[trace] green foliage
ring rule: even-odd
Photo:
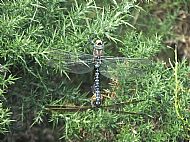
[[[146,37],[142,32],[138,33],[135,31],[129,31],[131,32],[127,32],[124,37],[124,47],[120,47],[120,52],[126,56],[126,57],[133,58],[144,58],[152,56],[156,53],[161,49],[163,48],[163,45],[161,43],[163,39],[162,40],[162,36],[155,34],[154,34],[150,37]]]
[[[3,103],[4,103],[6,99],[5,100],[6,96],[4,96],[9,85],[13,84],[16,79],[16,78],[11,75],[7,75],[7,70],[6,66],[4,66],[0,65],[1,66],[0,73],[0,133],[4,133],[7,132],[7,129],[10,124],[12,120],[11,119],[11,113],[9,109],[9,108],[4,107]]]
[[[8,132],[7,127],[8,126],[9,126],[11,122],[10,118],[11,114],[10,110],[8,108],[6,109],[3,108],[2,103],[0,103],[0,132],[1,134],[7,132]]]
[[[175,65],[169,69],[165,67],[164,63],[158,62],[146,67],[146,72],[139,76],[126,75],[125,70],[119,69],[123,75],[119,82],[118,86],[111,85],[107,88],[115,93],[117,97],[105,100],[104,104],[112,104],[116,102],[125,102],[131,99],[143,99],[144,101],[137,104],[126,105],[121,108],[116,107],[116,111],[109,112],[103,109],[92,110],[88,110],[84,112],[48,112],[45,108],[46,105],[51,104],[88,105],[90,101],[87,93],[90,91],[90,87],[86,90],[83,84],[86,82],[89,87],[91,83],[90,79],[91,75],[87,74],[78,76],[66,73],[63,68],[55,69],[55,66],[49,66],[47,60],[51,55],[51,50],[59,48],[63,51],[73,52],[82,51],[86,53],[91,53],[92,49],[88,40],[102,39],[105,43],[107,55],[121,54],[127,57],[134,58],[147,58],[151,59],[159,50],[164,48],[163,41],[168,36],[172,35],[169,30],[175,18],[175,11],[172,17],[169,13],[165,21],[160,21],[148,14],[157,3],[147,0],[148,5],[145,5],[143,10],[137,5],[137,1],[118,0],[106,1],[102,2],[93,0],[85,1],[70,0],[68,1],[53,0],[49,1],[35,0],[28,0],[8,1],[0,0],[0,63],[4,66],[0,67],[0,97],[0,133],[5,133],[10,124],[10,131],[16,130],[21,131],[19,122],[28,124],[32,127],[41,123],[54,129],[61,140],[70,141],[158,141],[177,141],[189,138],[190,121],[188,104],[189,102],[189,79],[188,75],[189,69],[185,63],[179,63],[175,60]],[[170,7],[180,9],[178,5],[181,1],[177,1]],[[141,112],[141,115],[130,115],[124,112]],[[14,114],[15,122],[11,123],[11,113],[9,107]],[[107,82],[101,79],[102,85],[107,84]],[[49,119],[49,124],[46,124],[46,119]],[[142,12],[144,15],[137,15]],[[168,5],[162,4],[163,7]]]

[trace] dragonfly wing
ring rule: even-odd
[[[51,50],[48,62],[49,65],[57,69],[64,70],[68,72],[79,74],[87,73],[93,70],[94,66],[93,56],[89,54],[80,53],[76,53],[66,52],[59,49],[54,49],[52,50]]]
[[[93,107],[91,106],[70,106],[56,105],[48,105],[47,107],[46,105],[46,110],[53,111],[67,111],[74,112],[81,111],[85,111],[89,109],[93,109]]]
[[[102,75],[108,78],[116,79],[125,77],[129,78],[131,76],[133,77],[141,75],[145,73],[148,69],[152,63],[152,61],[148,59],[129,58],[121,57],[104,57],[102,60],[102,65],[101,63],[100,71]]]

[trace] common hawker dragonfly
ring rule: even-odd
[[[63,50],[59,49],[52,49],[48,63],[52,66],[56,68],[61,68],[68,72],[79,74],[82,74],[90,72],[94,69],[94,80],[93,91],[95,98],[92,102],[92,109],[93,108],[101,107],[102,100],[102,96],[100,90],[100,74],[104,76],[112,79],[116,79],[121,76],[125,76],[141,74],[146,67],[152,63],[149,59],[143,59],[120,57],[108,56],[104,56],[104,43],[100,40],[96,40],[96,41],[93,46],[93,54],[78,53],[64,52]],[[48,108],[52,110],[60,110],[62,109],[67,110],[66,106],[53,106],[49,105]],[[70,110],[74,110],[76,109],[80,110],[84,110],[88,108],[86,107],[70,107]],[[138,100],[133,100],[135,101],[130,101],[125,104],[127,104],[141,102],[142,100],[136,101]],[[120,104],[124,104],[126,103],[122,103]]]

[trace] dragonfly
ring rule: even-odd
[[[54,67],[62,68],[66,71],[71,73],[80,74],[88,73],[89,72],[94,71],[94,83],[92,89],[93,87],[93,96],[95,96],[91,103],[92,106],[90,107],[85,106],[81,107],[75,107],[77,106],[70,107],[70,110],[85,110],[88,108],[96,108],[105,107],[107,106],[102,106],[101,107],[103,98],[101,94],[100,85],[100,74],[108,78],[115,79],[117,79],[119,76],[135,74],[136,75],[144,71],[142,70],[147,68],[143,65],[151,64],[151,61],[149,59],[133,58],[120,57],[110,56],[105,56],[104,53],[104,45],[103,41],[98,39],[93,44],[93,52],[92,54],[88,54],[81,52],[78,53],[66,52],[60,49],[52,49],[52,51],[48,60],[48,64]],[[67,110],[66,106],[59,106],[48,105],[48,109],[55,110],[60,110],[62,109]],[[120,104],[127,104],[140,102],[145,100],[136,100],[128,102],[124,103],[124,102]],[[125,71],[123,75],[121,71],[121,68],[126,70]],[[110,107],[112,106],[108,106],[106,107]]]

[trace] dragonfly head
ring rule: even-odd
[[[99,50],[103,50],[104,49],[104,45],[102,41],[100,40],[96,40],[96,42],[94,44],[94,49]]]

